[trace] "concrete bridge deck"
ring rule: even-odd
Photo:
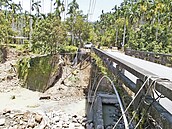
[[[117,51],[113,51],[110,50],[106,51],[106,52],[114,57],[119,58],[139,67],[156,75],[161,78],[165,78],[170,80],[171,82],[172,80],[172,68],[168,67],[158,64],[148,61],[147,61],[140,59],[129,56],[124,54]]]
[[[172,81],[172,68],[168,67],[158,64],[148,61],[147,61],[133,57],[126,55],[125,54],[118,51],[114,51],[109,50],[105,51],[107,54],[111,55],[115,58],[117,58],[125,61],[126,62],[131,63],[131,64],[141,68],[142,69],[149,72],[158,77],[161,78],[170,79],[168,80]],[[161,98],[159,102],[164,108],[172,114],[172,104],[171,100],[170,100],[167,98]],[[125,70],[125,75],[129,77],[133,82],[137,82],[136,81],[137,78],[133,76],[133,75],[126,71]]]

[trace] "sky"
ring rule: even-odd
[[[88,14],[90,14],[91,14],[93,15],[89,15],[89,21],[94,21],[98,20],[100,15],[103,9],[105,13],[106,12],[110,12],[112,8],[116,5],[120,6],[119,5],[124,1],[122,0],[91,0],[90,12],[93,12]],[[89,13],[88,12],[90,3],[90,0],[77,0],[77,2],[79,5],[79,9],[82,10],[85,15]],[[29,11],[30,9],[30,0],[12,0],[16,3],[20,3],[18,2],[21,1],[21,3],[24,9],[25,10]],[[45,2],[44,3],[42,6],[43,8],[40,10],[45,13],[51,12],[50,11],[50,1],[52,0],[41,0]],[[66,5],[72,1],[73,0],[65,0]],[[66,17],[64,13],[62,17]]]

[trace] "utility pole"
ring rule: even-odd
[[[31,44],[32,32],[32,17],[30,16],[30,27],[29,40],[30,47],[31,49]],[[32,10],[32,0],[30,0],[30,14],[31,16]]]

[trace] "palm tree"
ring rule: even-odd
[[[38,18],[39,18],[41,13],[40,12],[41,5],[41,1],[38,1],[34,2],[34,0],[32,0],[31,10],[33,11],[36,10],[36,12],[35,16]]]
[[[33,27],[37,21],[37,20],[40,16],[41,12],[40,14],[41,1],[37,1],[35,2],[34,0],[30,0],[30,34],[29,39],[31,40],[32,35]],[[36,10],[36,12],[35,17],[33,14],[32,16],[32,11],[33,11]]]
[[[54,4],[55,8],[55,15],[61,19],[61,13],[65,11],[64,2],[64,1],[61,2],[60,0],[56,0]]]
[[[77,2],[75,1],[77,0],[73,0],[70,4],[69,2],[68,9],[68,13],[66,13],[70,15],[71,25],[71,43],[73,46],[74,42],[74,39],[73,26],[75,22],[77,9],[79,9],[79,6]]]
[[[68,8],[69,6],[68,13],[67,14],[71,15],[75,15],[77,9],[79,9],[79,6],[77,2],[75,1],[77,0],[73,0],[70,4],[69,2]]]
[[[12,18],[12,29],[15,30],[15,22],[14,21],[17,15],[16,15],[18,10],[20,10],[20,9],[19,5],[14,3],[15,2],[13,2],[9,4],[9,8],[11,12]]]

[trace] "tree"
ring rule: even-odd
[[[45,19],[43,19],[38,22],[38,25],[35,29],[34,27],[32,38],[32,48],[33,52],[39,53],[42,54],[49,53],[53,54],[57,52],[58,50],[58,46],[61,44],[63,44],[66,38],[66,32],[65,28],[59,19],[59,18],[49,16]]]
[[[64,2],[64,1],[61,2],[60,0],[56,0],[54,4],[55,7],[56,5],[55,10],[55,15],[61,19],[61,13],[65,11]]]
[[[76,13],[79,8],[79,6],[77,2],[75,1],[77,0],[73,0],[70,4],[69,2],[68,9],[68,13],[66,14],[70,15],[70,26],[71,30],[70,28],[71,38],[71,43],[73,46],[74,42],[74,37],[75,39],[74,35],[73,28],[74,30],[73,25],[75,23],[76,19]]]
[[[172,22],[171,17],[172,11],[171,9],[172,5],[170,1],[171,0],[125,0],[119,7],[115,6],[112,11],[115,11],[106,13],[102,12],[100,19],[101,20],[96,23],[96,29],[94,29],[98,36],[98,38],[102,43],[102,45],[113,45],[114,38],[112,37],[115,37],[115,41],[118,47],[120,47],[121,43],[125,45],[125,47],[129,47],[133,49],[160,52],[167,53],[171,52],[171,43],[172,39],[171,36]]]

